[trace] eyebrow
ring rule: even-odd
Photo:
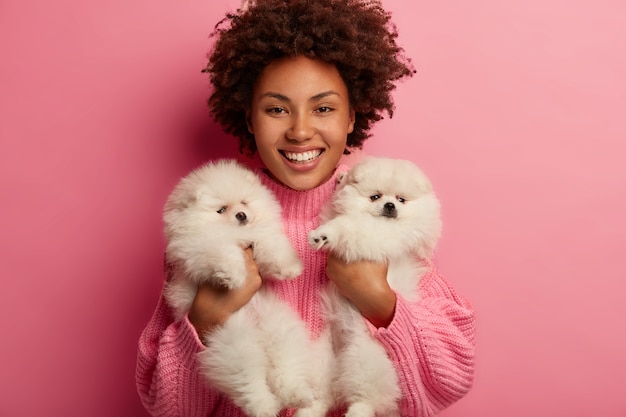
[[[317,101],[332,95],[340,96],[340,94],[332,89],[328,91],[324,91],[313,96],[308,100],[311,102]],[[278,93],[269,92],[264,94],[260,97],[268,97],[277,99],[281,101],[288,102],[292,101],[288,97],[282,94]]]

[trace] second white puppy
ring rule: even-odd
[[[231,289],[243,285],[247,273],[242,249],[251,245],[262,278],[287,279],[301,275],[302,264],[296,252],[283,232],[281,220],[281,207],[273,195],[253,172],[233,160],[221,160],[200,167],[181,180],[167,200],[164,212],[165,232],[167,240],[166,258],[173,270],[173,277],[167,284],[164,294],[179,320],[184,318],[194,299],[198,285],[206,282]],[[273,417],[284,407],[300,407],[308,405],[312,400],[309,383],[309,341],[306,329],[296,312],[263,287],[245,306],[237,311],[221,326],[205,336],[204,342],[207,347],[200,353],[199,360],[204,374],[215,387],[225,393],[250,416]]]
[[[322,214],[321,226],[311,232],[308,237],[310,245],[315,248],[328,250],[348,262],[363,260],[388,263],[387,279],[392,289],[409,301],[418,300],[418,281],[426,270],[426,263],[432,254],[441,233],[440,206],[429,180],[419,168],[410,161],[369,157],[357,164],[340,180],[333,198]],[[401,395],[395,370],[383,347],[371,337],[364,319],[354,305],[338,293],[332,282],[326,298],[333,345],[337,347],[335,367],[332,371],[336,400],[348,405],[347,417],[365,417],[399,415],[397,403]]]

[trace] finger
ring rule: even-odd
[[[244,250],[252,249],[253,245],[252,243],[241,243],[239,246]]]

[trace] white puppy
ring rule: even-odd
[[[369,157],[360,162],[341,178],[336,191],[328,206],[323,210],[321,226],[310,232],[308,239],[312,248],[329,250],[348,262],[363,260],[388,263],[387,279],[391,288],[410,302],[418,300],[417,286],[419,280],[426,270],[426,262],[432,254],[441,232],[440,207],[429,180],[417,166],[410,161]],[[397,403],[401,395],[395,370],[383,347],[371,337],[365,322],[356,307],[338,293],[335,286],[331,283],[326,298],[333,345],[336,350],[336,362],[332,371],[336,400],[348,405],[347,417],[359,417],[399,415]]]
[[[178,319],[182,319],[189,310],[194,299],[198,285],[207,282],[230,289],[241,286],[245,282],[246,272],[243,249],[251,245],[262,278],[284,279],[293,278],[302,273],[302,263],[282,230],[281,207],[273,195],[253,172],[232,160],[221,160],[198,168],[180,181],[166,202],[164,213],[165,231],[167,240],[166,259],[173,268],[173,277],[165,288],[165,298],[173,308]],[[312,401],[309,385],[309,336],[304,324],[296,312],[263,287],[248,304],[236,312],[221,326],[204,337],[206,349],[200,353],[199,360],[204,374],[213,385],[228,395],[250,416],[273,417],[283,408],[306,406]]]

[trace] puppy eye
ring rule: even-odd
[[[370,196],[370,200],[373,201],[375,201],[381,198],[381,195],[380,194],[377,194]]]
[[[406,201],[405,198],[401,197],[397,196],[399,197],[396,197],[398,201],[398,202],[403,203]]]
[[[227,209],[227,207],[225,206],[223,207],[222,207],[218,210],[217,211],[218,214],[223,214]]]

